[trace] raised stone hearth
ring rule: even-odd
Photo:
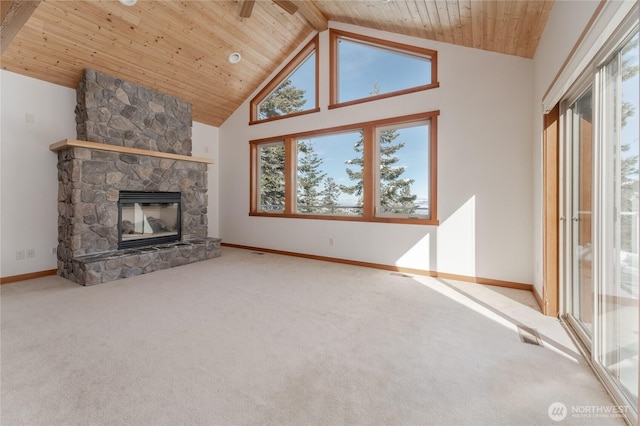
[[[220,256],[220,238],[208,237],[207,198],[207,167],[211,160],[191,156],[191,105],[187,102],[96,71],[86,70],[78,88],[78,104],[76,110],[78,140],[65,140],[51,145],[50,149],[58,153],[58,176],[59,182],[58,205],[58,274],[83,285],[97,284]],[[144,228],[145,223],[159,224],[157,213],[132,213],[131,222],[121,221],[119,204],[121,191],[145,193],[175,193],[176,209],[173,218],[175,240],[154,236],[171,230],[165,227],[158,229]],[[131,225],[143,224],[142,232],[133,228],[127,231],[127,238],[142,239],[135,232],[148,239],[148,246],[141,242],[141,247],[121,249],[133,245],[121,243],[123,237],[122,226],[125,222]],[[143,195],[151,200],[155,195]]]
[[[122,250],[76,257],[71,262],[73,280],[82,285],[92,285],[129,277],[205,260],[220,256],[220,238],[205,238],[142,248]]]

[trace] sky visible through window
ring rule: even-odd
[[[431,64],[429,60],[343,39],[339,41],[338,60],[338,74],[339,102],[345,102],[357,99],[365,98],[374,94],[377,86],[380,94],[392,92],[419,86],[431,84]]]
[[[625,157],[637,156],[640,151],[639,146],[638,130],[640,127],[639,100],[640,86],[639,88],[640,79],[637,72],[633,77],[623,81],[621,91],[622,101],[630,105],[633,112],[627,119],[626,124],[621,130],[622,144],[628,144],[630,148]],[[639,66],[638,49],[639,37],[637,33],[628,44],[636,47],[627,51],[624,59],[628,61],[627,66],[629,70]]]
[[[300,110],[303,111],[315,108],[315,60],[316,54],[314,51],[289,77],[293,86],[305,91],[305,102]]]
[[[382,94],[431,83],[431,62],[425,59],[346,40],[340,40],[339,51],[339,74],[340,102],[369,97],[377,90]],[[416,204],[425,205],[429,198],[428,153],[428,126],[423,126],[398,129],[399,135],[393,143],[405,143],[404,147],[395,154],[399,159],[397,165],[406,169],[400,178],[415,180],[411,187],[411,192],[417,196]],[[354,151],[354,146],[361,138],[359,130],[310,138],[299,140],[312,144],[314,151],[322,160],[322,171],[335,180],[338,185],[350,186],[356,184],[347,177],[346,169],[350,168],[355,171],[359,171],[359,166],[351,165],[346,162],[363,154]],[[315,107],[315,51],[289,77],[293,86],[305,91],[305,103],[300,110],[307,110]],[[354,206],[358,196],[342,193],[339,200],[340,204]],[[322,183],[318,189],[322,190]]]
[[[425,204],[429,197],[428,154],[429,125],[423,125],[397,129],[398,136],[392,143],[405,143],[404,147],[395,153],[399,160],[396,166],[403,166],[405,170],[400,179],[412,179],[411,192],[417,196],[416,204]],[[347,160],[352,160],[362,155],[354,150],[354,146],[361,138],[361,134],[358,130],[349,132],[315,137],[298,140],[311,144],[315,153],[323,160],[321,171],[327,174],[326,178],[332,177],[338,185],[353,186],[356,182],[349,179],[345,169],[350,168],[354,171],[360,171],[359,166],[346,164]],[[340,204],[352,206],[357,204],[357,196],[343,193],[339,200]]]

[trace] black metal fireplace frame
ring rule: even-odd
[[[155,192],[133,191],[120,191],[118,203],[118,249],[123,249],[145,247],[161,244],[176,242],[182,240],[181,229],[182,216],[181,213],[181,192]],[[133,240],[122,241],[122,209],[123,205],[129,205],[136,203],[178,203],[177,211],[178,215],[177,228],[177,235],[150,237]]]

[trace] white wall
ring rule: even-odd
[[[56,255],[50,251],[57,246],[57,197],[58,193],[57,174],[57,155],[48,149],[49,144],[76,135],[75,115],[76,95],[75,90],[47,83],[6,71],[0,71],[1,89],[1,152],[0,192],[2,201],[1,226],[2,231],[1,246],[1,277],[57,268]],[[16,250],[35,249],[35,257],[16,261]],[[26,123],[25,114],[33,114],[34,123]]]
[[[328,32],[321,33],[321,64],[320,101],[322,112],[248,127],[249,105],[248,100],[220,127],[220,181],[220,235],[224,242],[274,249],[524,283],[532,283],[532,166],[531,157],[533,64],[530,60],[340,24],[331,23],[332,27],[437,50],[440,88],[328,111]],[[440,226],[431,226],[249,217],[249,140],[289,133],[433,110],[441,110],[438,125],[438,211]]]
[[[57,268],[56,256],[51,253],[52,248],[57,247],[57,195],[58,191],[57,168],[57,155],[49,150],[49,145],[63,139],[76,137],[75,115],[76,95],[75,90],[2,70],[0,74],[1,109],[0,114],[0,237],[1,244],[0,263],[0,276],[5,277]],[[208,168],[209,192],[209,235],[218,236],[218,128],[194,122],[193,127],[193,156],[213,158],[216,163]],[[16,261],[16,250],[35,249],[35,257]],[[32,114],[35,120],[32,124],[25,122],[25,114]]]

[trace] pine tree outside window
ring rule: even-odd
[[[283,142],[276,142],[258,146],[258,173],[257,173],[259,184],[258,204],[257,209],[262,212],[280,212],[284,211],[285,205],[285,147]]]
[[[376,129],[376,169],[375,181],[377,186],[376,197],[376,216],[397,216],[421,218],[430,218],[429,199],[430,195],[429,186],[429,148],[430,132],[429,127],[430,121],[406,125],[380,127]]]
[[[269,139],[250,141],[252,157],[251,200],[250,215],[261,215],[300,218],[437,225],[437,118],[439,110],[412,115],[276,137]]]
[[[296,139],[297,152],[296,157],[296,213],[305,214],[320,214],[350,216],[362,216],[362,196],[356,196],[344,190],[343,182],[348,182],[350,178],[345,164],[352,161],[354,154],[352,148],[353,142],[359,139],[362,131],[350,131]],[[362,163],[362,155],[360,154],[355,161]]]
[[[317,36],[294,57],[250,102],[250,124],[254,124],[319,111],[318,100],[318,38]]]

